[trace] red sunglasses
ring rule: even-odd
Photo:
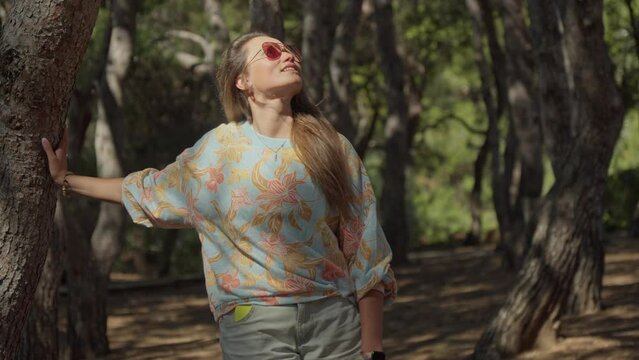
[[[265,42],[261,44],[262,49],[258,51],[244,67],[244,69],[250,64],[260,59],[255,58],[262,52],[264,53],[266,58],[270,61],[275,61],[279,59],[284,51],[290,53],[295,59],[298,63],[302,63],[302,58],[301,53],[295,46],[288,44],[284,44],[272,42]]]

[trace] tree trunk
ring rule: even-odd
[[[638,202],[635,208],[633,216],[630,225],[629,233],[631,237],[638,238],[639,238],[639,202]]]
[[[529,244],[526,227],[534,227],[534,223],[528,223],[534,219],[531,215],[538,203],[543,184],[543,166],[542,162],[541,129],[538,106],[533,96],[535,92],[534,83],[534,66],[530,38],[524,16],[522,0],[501,0],[506,52],[507,93],[511,119],[509,134],[514,137],[513,145],[517,170],[516,175],[511,184],[510,202],[511,222],[510,236],[505,240],[512,256],[511,262],[517,269],[521,264]],[[507,165],[505,174],[514,173]]]
[[[576,304],[582,310],[599,306],[603,255],[601,244],[602,199],[606,186],[608,166],[623,122],[623,109],[621,96],[614,82],[612,67],[603,38],[602,0],[568,1],[561,8],[552,0],[530,0],[529,6],[536,42],[541,106],[541,119],[544,130],[544,138],[557,180],[541,206],[539,219],[525,263],[517,282],[500,311],[483,334],[475,349],[474,359],[493,359],[508,358],[543,341],[556,339],[556,322]]]
[[[3,260],[0,271],[0,358],[14,359],[31,305],[53,231],[53,220],[55,205],[54,185],[50,178],[39,139],[44,136],[52,140],[54,147],[58,145],[77,68],[88,44],[99,6],[99,1],[42,0],[13,3],[0,34],[0,238],[0,253]],[[39,219],[35,227],[32,219]]]
[[[64,221],[62,203],[58,200],[55,212],[55,228],[41,277],[40,277],[35,295],[35,300],[28,317],[28,321],[23,330],[23,338],[18,358],[25,360],[31,359],[35,360],[58,359],[59,351],[58,310],[58,289],[64,267],[64,249],[67,236]]]
[[[284,41],[284,32],[283,19],[280,7],[279,0],[250,0],[250,11],[251,31],[260,31],[265,33],[282,41]]]
[[[215,40],[214,45],[214,61],[220,61],[222,52],[229,46],[230,40],[229,31],[222,15],[222,5],[220,0],[204,0],[204,9],[209,21],[210,35],[209,37]]]
[[[330,87],[330,109],[328,112],[329,119],[336,129],[352,142],[356,140],[357,130],[351,112],[352,97],[351,78],[350,68],[352,51],[362,10],[362,0],[350,0],[344,13],[336,29],[334,42],[329,61]]]
[[[158,261],[157,271],[156,275],[159,277],[165,277],[169,275],[171,267],[171,260],[172,254],[176,244],[179,233],[178,229],[170,229],[166,230],[162,239],[161,250]]]
[[[70,303],[79,307],[72,309],[78,314],[72,316],[72,320],[77,321],[73,333],[82,337],[73,341],[75,354],[79,351],[100,356],[108,353],[106,300],[109,280],[112,265],[120,250],[124,226],[125,215],[121,205],[101,202],[97,222],[90,239],[90,246],[81,246],[75,243],[76,251],[85,251],[82,256],[69,258],[77,263],[70,266],[77,270],[72,278],[76,283],[72,285],[72,297],[80,297]],[[124,173],[119,153],[122,148],[122,129],[124,122],[122,86],[132,58],[135,33],[135,8],[132,2],[124,0],[113,0],[110,4],[109,41],[104,70],[98,86],[98,108],[95,138],[97,176],[104,178],[122,177]],[[91,259],[90,264],[79,264],[85,259]],[[78,237],[79,242],[86,238]]]
[[[489,64],[484,54],[484,44],[483,39],[485,35],[485,30],[484,21],[482,13],[486,9],[482,9],[478,0],[465,0],[472,18],[473,30],[473,44],[475,61],[478,67],[480,75],[482,97],[488,117],[488,128],[486,132],[486,137],[487,151],[491,157],[491,171],[492,169],[491,185],[493,193],[493,201],[502,239],[509,233],[510,225],[510,212],[507,188],[503,180],[501,168],[499,117],[498,109],[491,90],[491,72]],[[481,166],[480,160],[484,161],[478,153],[478,164],[475,166]],[[480,194],[476,194],[476,198],[479,199]]]
[[[324,1],[307,1],[303,3],[304,9],[302,51],[304,55],[304,65],[302,69],[305,86],[304,87],[310,99],[314,103],[319,104],[323,102],[324,98],[324,76],[332,46],[332,41],[335,31],[336,0],[326,0]]]
[[[484,142],[477,154],[474,164],[474,180],[473,187],[471,191],[470,201],[471,219],[471,226],[470,230],[466,235],[464,242],[465,245],[475,245],[480,243],[482,238],[482,228],[481,215],[482,207],[481,196],[484,168],[487,160],[489,147],[488,137],[486,134]]]
[[[404,70],[402,61],[398,54],[396,44],[392,5],[390,0],[374,0],[374,20],[376,25],[377,43],[379,54],[380,65],[386,85],[386,94],[388,114],[385,129],[385,161],[384,161],[382,198],[381,202],[383,226],[388,236],[390,244],[393,250],[393,261],[398,264],[405,263],[407,259],[407,248],[409,241],[405,207],[406,179],[406,169],[408,157],[407,139],[408,115],[408,108],[407,101],[404,91]]]

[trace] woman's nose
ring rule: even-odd
[[[282,53],[282,60],[285,62],[289,61],[292,62],[296,61],[299,62],[299,59],[293,54],[287,50],[284,50]]]

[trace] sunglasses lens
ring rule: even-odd
[[[281,51],[277,46],[270,44],[264,44],[263,46],[263,50],[266,56],[269,60],[276,60],[280,58],[282,52]]]

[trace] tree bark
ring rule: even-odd
[[[53,230],[53,219],[55,206],[54,185],[50,178],[40,142],[40,137],[47,136],[57,147],[61,137],[64,120],[77,68],[88,44],[99,6],[99,1],[48,0],[13,2],[0,35],[0,253],[3,260],[0,266],[0,321],[0,358],[14,358],[42,269]],[[34,227],[33,219],[40,219]]]
[[[335,37],[329,61],[330,89],[330,107],[328,113],[329,119],[336,129],[352,142],[356,139],[357,133],[357,129],[351,113],[351,108],[353,101],[352,97],[351,74],[350,69],[352,52],[362,11],[362,0],[350,0],[344,13],[335,31]]]
[[[385,157],[383,175],[383,185],[381,201],[383,226],[389,237],[389,242],[393,250],[393,261],[398,264],[407,262],[407,248],[409,241],[405,207],[406,181],[406,169],[408,157],[407,139],[408,115],[408,108],[406,96],[404,92],[404,69],[402,61],[398,54],[396,44],[392,5],[390,0],[374,0],[374,17],[380,65],[386,85],[386,96],[388,116],[385,128]]]
[[[304,86],[311,101],[317,104],[321,104],[324,99],[324,76],[331,51],[335,30],[336,0],[327,0],[323,1],[304,1],[303,37],[302,42],[302,54],[304,54],[304,65],[302,69],[305,86]]]
[[[67,236],[62,205],[59,199],[55,211],[55,228],[43,270],[36,290],[34,303],[29,314],[27,323],[23,329],[23,338],[18,358],[25,360],[31,359],[36,360],[58,359],[59,351],[58,308],[58,288],[61,280],[64,267],[64,250]]]
[[[614,82],[612,66],[603,38],[602,0],[581,1],[571,0],[560,5],[550,0],[531,0],[528,4],[536,40],[536,52],[539,74],[540,107],[545,141],[557,180],[541,206],[539,219],[525,263],[517,282],[500,311],[483,334],[476,347],[474,359],[498,359],[511,357],[537,343],[556,339],[556,322],[576,304],[580,311],[599,307],[603,253],[601,249],[602,201],[607,179],[607,171],[623,120],[623,108],[621,96]]]
[[[273,37],[284,41],[284,33],[283,18],[281,12],[279,0],[250,0],[250,11],[251,31],[258,31],[266,33]]]

